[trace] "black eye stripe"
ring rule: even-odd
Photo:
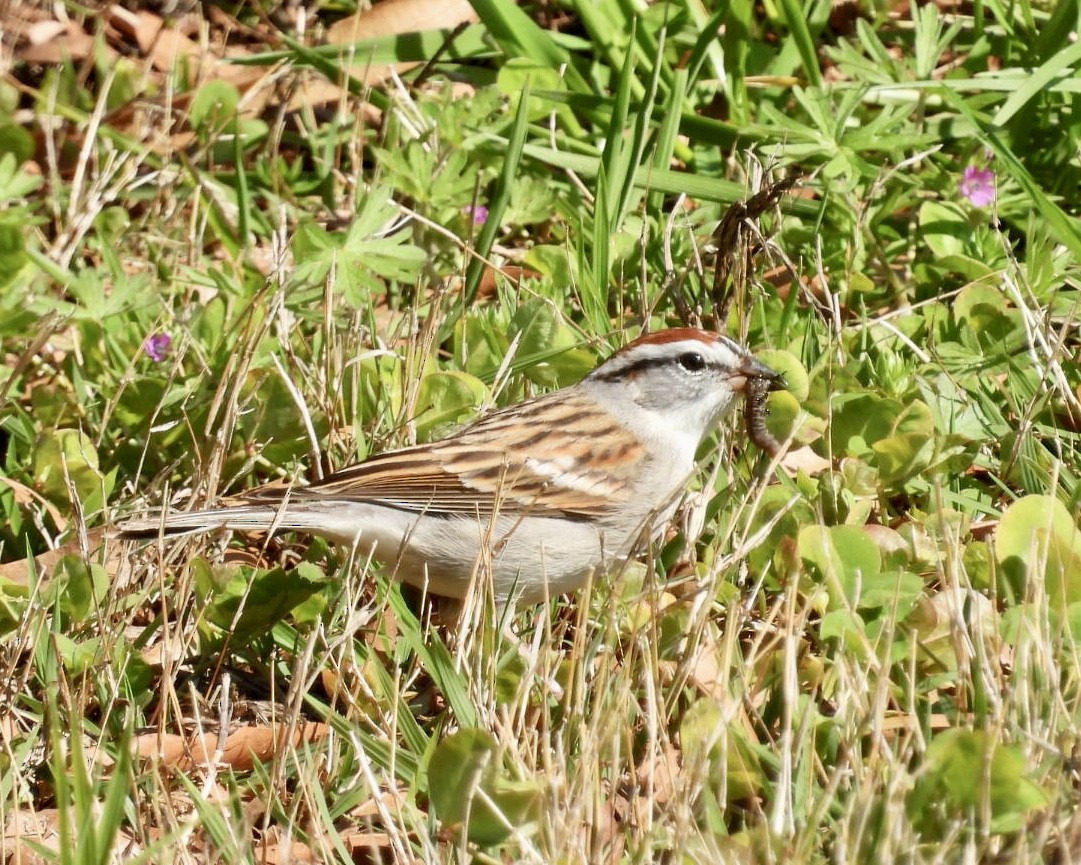
[[[641,359],[631,364],[607,370],[599,368],[589,375],[595,380],[606,381],[619,380],[627,377],[631,377],[638,372],[649,369],[677,365],[687,371],[700,371],[710,368],[722,368],[722,364],[709,361],[700,353],[691,351],[675,356],[654,357]],[[702,364],[696,369],[692,369],[684,364],[684,360],[693,354]]]

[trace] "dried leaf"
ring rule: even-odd
[[[112,5],[107,12],[107,20],[121,35],[133,41],[144,55],[150,51],[163,28],[165,22],[157,15],[146,10],[130,11],[119,5]]]
[[[794,475],[801,470],[810,477],[820,473],[831,467],[831,463],[817,454],[807,445],[787,452],[780,463],[781,467],[791,475]]]
[[[89,57],[93,48],[93,38],[73,22],[69,22],[66,27],[62,24],[60,30],[46,25],[60,22],[38,22],[27,32],[33,32],[36,38],[49,37],[45,41],[33,42],[17,52],[18,59],[24,62],[49,65],[59,64],[70,60],[79,61]],[[116,54],[107,48],[107,52]]]
[[[191,736],[151,733],[138,736],[135,742],[135,754],[145,758],[156,757],[162,764],[187,770],[208,763],[214,758],[219,765],[228,765],[238,772],[250,770],[256,760],[267,761],[283,750],[325,738],[329,729],[325,724],[310,722],[293,729],[292,736],[285,725],[254,726],[241,728],[228,735],[221,747],[221,754],[217,754],[220,738],[217,733],[197,733]]]
[[[470,3],[460,0],[385,0],[370,8],[356,13],[335,23],[328,31],[327,43],[345,45],[362,40],[429,30],[451,30],[462,24],[479,20]],[[334,82],[319,77],[305,84],[289,104],[292,109],[326,104],[343,98],[346,92]],[[416,62],[373,65],[364,57],[358,55],[350,73],[356,79],[373,86],[384,81],[394,72],[401,73],[420,64]],[[379,123],[380,113],[371,108],[372,115],[364,117],[367,123]]]
[[[437,29],[451,30],[463,23],[476,22],[478,18],[470,3],[463,0],[385,0],[368,9],[360,11],[335,23],[328,29],[327,40],[330,44],[345,44],[365,39]]]

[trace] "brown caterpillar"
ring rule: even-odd
[[[760,449],[773,459],[781,452],[782,445],[767,428],[766,423],[768,412],[766,405],[766,398],[769,392],[782,388],[779,378],[761,376],[747,378],[745,389],[745,428],[749,439]]]

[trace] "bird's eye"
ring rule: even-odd
[[[697,372],[703,370],[706,366],[706,362],[703,356],[697,352],[686,352],[678,356],[677,361],[681,367],[690,372]]]

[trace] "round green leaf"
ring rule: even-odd
[[[427,773],[428,788],[432,808],[445,828],[454,831],[465,830],[470,841],[485,846],[498,845],[511,834],[512,830],[537,819],[542,801],[541,791],[536,783],[512,781],[501,777],[497,745],[490,733],[481,729],[467,728],[456,732],[439,743],[429,761]]]
[[[468,373],[456,371],[445,371],[426,375],[421,381],[416,408],[416,422],[418,439],[425,440],[453,425],[472,417],[476,408],[487,400],[490,394],[483,382]]]
[[[937,259],[953,255],[960,255],[964,250],[966,241],[971,234],[972,227],[964,211],[956,204],[930,201],[925,201],[919,209],[918,220],[921,238]]]
[[[236,88],[222,79],[212,80],[200,87],[192,99],[189,111],[189,120],[193,129],[208,134],[211,130],[200,129],[209,121],[213,126],[220,125],[225,119],[230,119],[235,115],[240,96]]]
[[[110,486],[98,470],[99,465],[98,456],[93,441],[81,431],[73,429],[60,429],[40,435],[37,441],[33,461],[34,479],[38,486],[51,501],[64,504],[70,503],[66,478],[69,478],[86,510],[94,510],[103,504],[103,495],[110,491],[104,487]]]
[[[809,376],[803,365],[795,355],[788,351],[777,349],[764,349],[755,353],[756,357],[770,368],[784,377],[785,391],[801,403],[807,399],[810,388]]]
[[[930,464],[934,453],[935,442],[932,436],[922,433],[906,433],[885,438],[873,443],[872,448],[875,455],[874,465],[878,468],[881,482],[888,486],[896,485],[920,473]]]
[[[502,64],[497,75],[497,88],[512,101],[511,111],[516,110],[518,102],[527,85],[532,93],[543,90],[560,91],[567,89],[563,78],[556,69],[527,57],[512,57]],[[532,97],[527,111],[530,121],[539,121],[547,117],[552,109],[551,103],[545,100]]]
[[[1006,577],[1019,589],[1032,580],[1042,580],[1052,610],[1061,611],[1070,604],[1081,600],[1081,531],[1065,505],[1051,496],[1031,495],[1020,499],[1009,506],[1002,517],[995,538],[995,555]]]
[[[878,575],[881,569],[881,557],[877,546],[859,527],[810,525],[799,531],[798,547],[801,558],[812,568],[829,591],[833,606],[841,606],[841,595],[852,605],[858,605],[865,581]]]
[[[938,734],[928,746],[921,778],[909,795],[907,806],[910,815],[920,827],[933,828],[935,818],[956,819],[986,805],[990,808],[991,832],[1016,832],[1024,826],[1026,812],[1047,803],[1047,795],[1026,777],[1027,768],[1023,753],[1017,746],[999,746],[987,731],[954,728]]]
[[[680,740],[684,754],[685,766],[704,766],[706,777],[715,778],[724,777],[727,783],[726,796],[728,801],[743,800],[759,794],[765,785],[761,761],[743,730],[734,723],[726,722],[724,709],[717,701],[703,698],[690,707],[680,724]]]
[[[0,123],[0,153],[10,153],[14,155],[18,163],[22,164],[33,157],[35,150],[35,143],[31,134],[21,126],[13,123]]]
[[[522,304],[514,314],[509,327],[511,338],[520,334],[516,359],[525,365],[523,371],[530,380],[549,387],[556,387],[576,381],[593,368],[594,360],[590,353],[576,348],[578,339],[573,330],[566,324],[558,307],[551,301],[544,298],[533,298]]]

